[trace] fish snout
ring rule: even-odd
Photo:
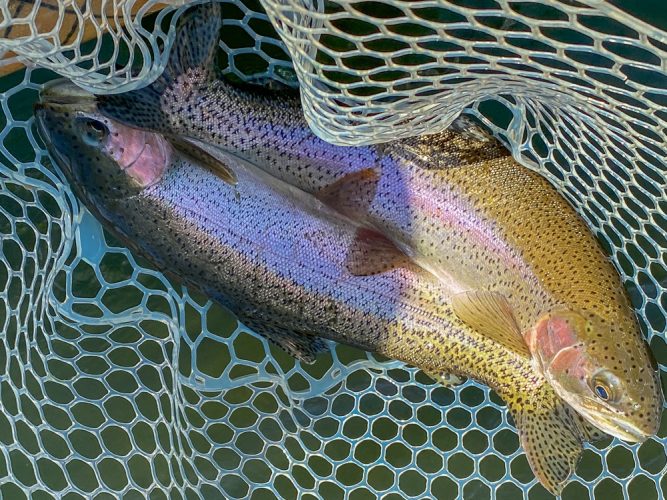
[[[616,422],[616,427],[617,431],[615,435],[625,441],[633,443],[640,443],[645,441],[650,437],[657,433],[657,426],[646,426],[631,424],[626,421],[624,422]]]
[[[36,113],[42,110],[47,110],[55,114],[60,113],[63,118],[67,118],[70,114],[77,114],[81,112],[97,112],[97,105],[95,95],[77,86],[69,80],[65,79],[59,79],[47,82],[40,92],[40,100],[33,106]]]
[[[37,129],[42,139],[46,144],[61,143],[66,135],[71,134],[73,127],[76,118],[87,114],[96,114],[96,102],[93,94],[77,86],[67,79],[58,79],[47,82],[40,92],[39,100],[33,106]],[[54,148],[49,148],[52,153]]]
[[[33,106],[35,117],[35,121],[39,136],[48,145],[51,141],[50,129],[53,125],[54,118],[47,106],[40,102],[36,102]]]
[[[659,418],[655,419],[641,419],[631,418],[621,415],[612,415],[608,414],[604,416],[598,414],[591,419],[591,423],[605,432],[610,435],[631,443],[640,443],[657,434],[660,422]]]
[[[73,104],[80,104],[84,102],[90,102],[91,104],[95,102],[95,95],[79,87],[67,79],[58,79],[47,82],[42,89],[40,93],[40,100],[42,104],[58,104],[62,105]]]

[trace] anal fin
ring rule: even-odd
[[[455,387],[462,384],[466,381],[466,378],[444,371],[439,370],[435,370],[421,369],[424,373],[435,381],[446,387],[450,388]]]
[[[308,334],[296,332],[281,327],[255,324],[252,322],[246,322],[247,326],[295,358],[306,363],[314,363],[317,355],[321,353],[328,352],[329,348],[324,339]]]

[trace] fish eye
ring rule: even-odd
[[[607,388],[601,384],[597,384],[594,388],[595,393],[598,397],[604,401],[608,401],[610,397],[609,392]]]
[[[613,387],[614,385],[614,377],[611,373],[603,371],[594,376],[591,381],[591,388],[597,398],[606,402],[616,400],[616,395]]]
[[[109,130],[103,122],[90,118],[86,118],[80,121],[80,128],[81,128],[84,140],[89,144],[95,146],[100,144],[109,134]]]

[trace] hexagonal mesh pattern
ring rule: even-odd
[[[227,311],[176,286],[114,242],[78,203],[34,137],[31,106],[50,72],[34,70],[1,79],[3,117],[0,153],[0,321],[0,493],[5,497],[132,498],[151,494],[152,498],[374,497],[505,498],[548,496],[532,476],[501,402],[485,388],[470,382],[451,391],[431,382],[418,371],[340,345],[311,366],[300,365],[243,328]],[[490,18],[499,18],[499,28],[528,43],[516,68],[500,62],[493,40],[478,41],[481,20],[462,1],[393,3],[392,28],[376,37],[362,33],[363,20],[323,23],[337,39],[314,35],[318,16],[368,16],[370,2],[331,3],[295,16],[296,9],[279,11],[284,32],[291,29],[289,44],[306,92],[306,111],[321,120],[317,128],[341,140],[379,140],[390,125],[396,134],[436,129],[476,98],[472,109],[523,159],[562,188],[598,234],[623,275],[664,376],[667,365],[665,311],[667,307],[665,133],[667,93],[664,36],[644,26],[637,31],[601,3],[595,15],[580,3],[552,1],[534,12],[529,2],[493,2]],[[640,446],[611,440],[589,448],[563,497],[657,498],[667,492],[666,425],[658,435]],[[246,79],[272,76],[294,83],[285,49],[257,4],[225,1],[227,72]],[[439,32],[463,45],[466,53],[430,62],[419,58],[423,21],[413,22],[416,8],[441,9],[463,15],[456,27]],[[573,50],[579,39],[553,43],[554,53],[545,48],[544,29],[520,31],[517,22],[531,26],[544,17],[547,27],[589,36],[588,16],[617,31],[583,50]],[[369,88],[370,80],[385,88],[369,101],[382,115],[360,114],[357,92]],[[392,62],[394,75],[350,65],[360,55]],[[547,67],[575,53],[589,55],[592,60],[569,62],[574,69]],[[589,78],[561,83],[569,71],[585,71]],[[464,57],[478,57],[485,49],[498,63],[469,61]],[[431,10],[426,21],[447,24],[450,18]],[[359,75],[361,84],[343,82],[345,74]],[[278,3],[266,2],[272,16],[277,16]],[[316,48],[296,41],[305,34]],[[333,63],[325,54],[334,43]],[[174,23],[162,13],[159,23]],[[607,70],[594,72],[597,60]],[[559,20],[557,11],[574,14]],[[311,75],[336,83],[324,85]]]
[[[80,85],[92,91],[130,90],[156,78],[162,73],[174,36],[173,25],[167,21],[175,8],[164,5],[183,5],[185,0],[117,0],[113,1],[91,0],[41,0],[37,2],[27,2],[23,0],[5,0],[0,11],[0,54],[11,57],[11,61],[32,62],[76,80]],[[151,30],[143,28],[144,16],[161,8],[157,23],[151,23]],[[107,36],[104,44],[97,43],[103,35]]]

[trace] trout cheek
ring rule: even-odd
[[[546,370],[549,360],[545,359],[540,348],[540,343],[546,336],[547,319],[542,319],[534,326],[523,333],[524,340],[532,356],[535,367],[539,372],[545,375]]]
[[[548,371],[555,375],[563,375],[569,378],[580,380],[582,385],[585,385],[584,379],[587,374],[582,362],[583,350],[583,345],[579,344],[574,346],[564,348],[557,352],[550,362]]]
[[[565,397],[568,393],[581,400],[585,400],[589,396],[589,392],[583,369],[577,365],[576,360],[573,360],[574,355],[567,353],[561,358],[557,359],[555,364],[550,365],[546,372],[546,378],[551,382],[553,386],[561,388],[561,397]]]
[[[119,164],[124,173],[132,179],[139,187],[144,188],[148,187],[158,182],[166,170],[172,159],[172,149],[168,142],[163,138],[155,134],[141,134],[137,135],[130,135],[127,145],[128,147],[121,150],[117,147],[115,151],[121,151],[120,156],[121,160]]]
[[[103,148],[106,155],[117,163],[124,170],[130,167],[140,158],[146,147],[146,132],[135,129],[124,129],[121,133],[110,127],[110,136]]]
[[[554,361],[556,356],[560,355],[566,348],[573,347],[578,343],[578,339],[576,333],[568,321],[557,316],[552,316],[547,322],[545,332],[545,336],[542,340],[543,349],[545,353],[545,357]]]
[[[539,365],[539,369],[546,375],[565,372],[569,367],[570,371],[576,365],[581,364],[575,362],[576,354],[581,352],[582,346],[577,337],[576,331],[568,320],[555,314],[550,314],[541,318],[531,329],[524,333],[524,339],[534,359]],[[581,376],[580,371],[572,371],[571,376]]]

